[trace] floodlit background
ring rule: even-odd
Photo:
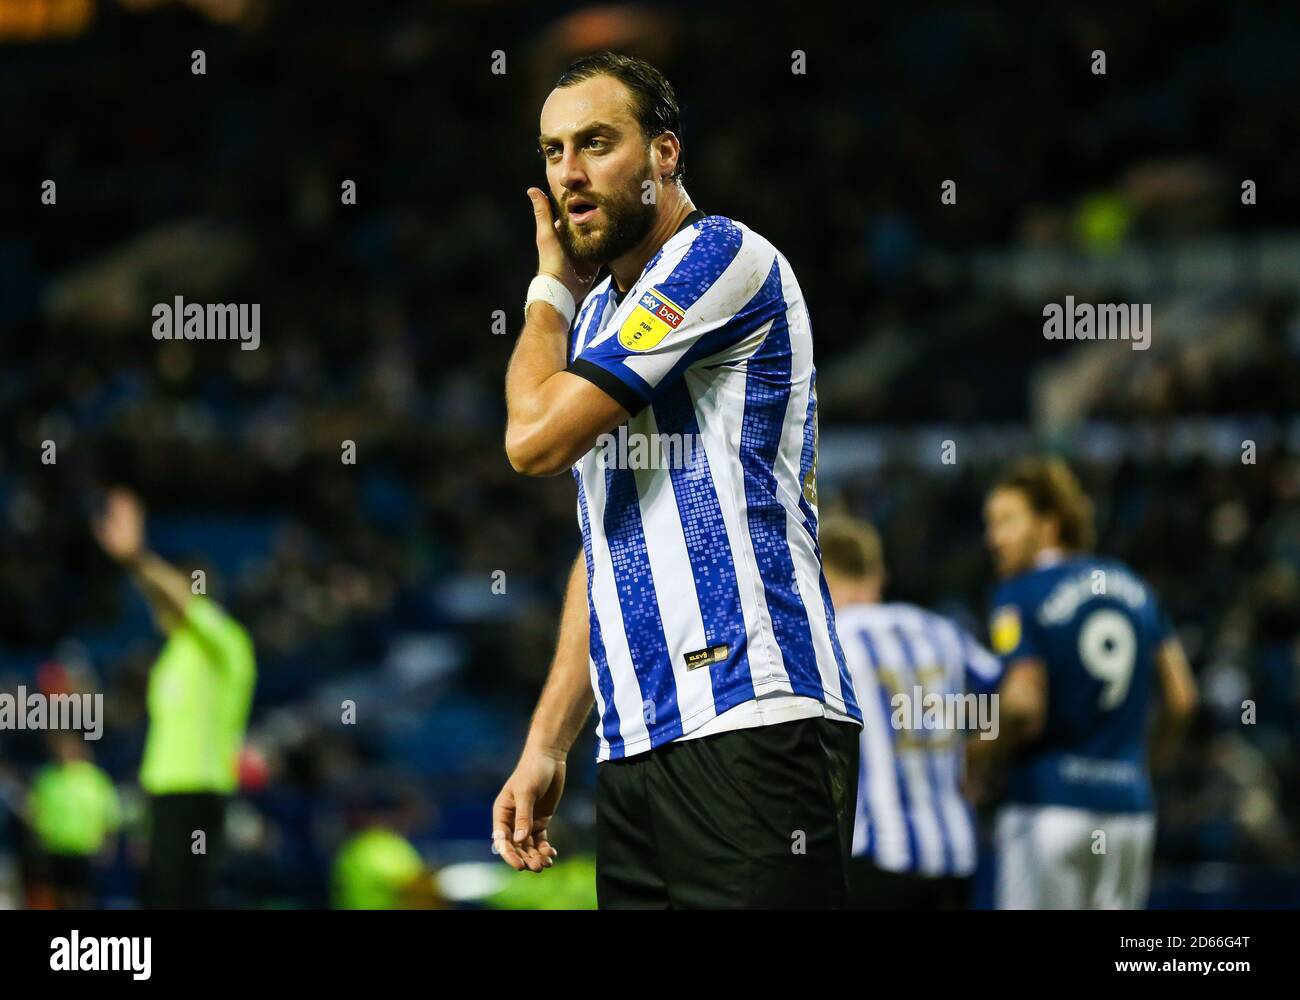
[[[590,905],[594,738],[577,745],[555,837],[566,862],[543,878],[516,877],[489,853],[489,805],[513,764],[550,658],[563,576],[580,543],[570,479],[526,480],[503,457],[503,376],[535,255],[526,187],[544,178],[534,146],[540,102],[573,56],[605,47],[646,57],[668,74],[683,106],[688,189],[699,207],[748,223],[787,255],[810,302],[818,364],[821,506],[870,516],[884,533],[893,597],[925,603],[983,630],[993,573],[979,536],[981,495],[1004,460],[1033,449],[1055,449],[1072,461],[1097,504],[1100,550],[1130,562],[1162,594],[1196,669],[1204,704],[1178,765],[1162,781],[1152,906],[1300,905],[1300,59],[1300,13],[1286,5],[1135,4],[1100,18],[1069,2],[1030,10],[872,5],[873,11],[757,17],[726,4],[291,3],[286,0],[0,0],[0,688],[105,692],[105,738],[89,746],[122,795],[124,827],[95,874],[100,906],[137,905],[144,816],[138,789],[146,673],[160,645],[142,600],[85,529],[97,489],[124,482],[149,505],[149,544],[179,565],[209,568],[209,591],[247,627],[255,642],[260,675],[219,897],[226,907],[328,906],[333,859],[352,830],[378,820],[403,835],[435,870],[446,905]],[[17,813],[50,749],[41,733],[0,732],[0,906],[36,905],[21,884],[27,839]],[[261,303],[261,346],[154,341],[150,308],[180,295],[191,301]],[[1151,348],[1045,340],[1042,307],[1065,299],[1152,304]],[[356,181],[357,205],[339,203],[343,181]],[[206,75],[191,74],[192,50],[205,51]],[[56,181],[57,204],[40,203],[44,180]],[[956,181],[956,205],[940,203],[943,181]],[[41,464],[45,440],[57,442],[57,463]],[[356,702],[355,725],[340,721],[343,700]],[[356,442],[356,465],[340,461],[345,439]],[[1256,703],[1256,723],[1240,723],[1244,699]]]

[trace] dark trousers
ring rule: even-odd
[[[850,883],[849,908],[881,910],[950,910],[967,908],[971,878],[965,877],[931,877],[908,873],[900,873],[878,868],[868,858],[853,858],[850,862]]]
[[[206,909],[212,907],[223,845],[226,796],[216,793],[185,793],[153,796],[151,800],[151,826],[148,868],[145,873],[143,904],[148,909]],[[197,831],[204,832],[204,853],[196,853]]]
[[[628,758],[597,765],[597,891],[600,908],[843,908],[846,899],[848,862],[854,822],[860,729],[856,725],[817,718],[739,730],[674,743]]]

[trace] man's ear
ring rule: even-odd
[[[676,169],[680,143],[674,133],[668,131],[660,134],[652,141],[652,145],[659,159],[660,176],[658,178],[662,183],[669,180]]]

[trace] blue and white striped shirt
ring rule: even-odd
[[[838,609],[837,628],[864,715],[853,855],[870,857],[879,868],[932,876],[967,876],[976,868],[977,848],[971,809],[960,789],[966,733],[948,728],[896,727],[895,721],[915,722],[919,716],[899,713],[895,696],[905,695],[911,703],[931,701],[930,695],[991,694],[1001,677],[1001,662],[949,619],[906,603],[858,604]]]
[[[616,434],[627,440],[666,443],[648,454],[668,461],[637,461],[632,447],[594,447],[573,466],[587,570],[590,612],[590,671],[598,709],[599,760],[630,756],[691,735],[818,715],[861,721],[837,635],[816,541],[816,404],[811,329],[804,300],[789,264],[768,241],[741,224],[720,216],[701,216],[669,239],[623,297],[607,277],[589,292],[570,331],[569,370],[603,388],[634,415]]]

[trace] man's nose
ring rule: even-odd
[[[577,190],[583,187],[588,183],[588,179],[580,159],[573,150],[568,150],[564,155],[559,168],[558,181],[566,190]]]

